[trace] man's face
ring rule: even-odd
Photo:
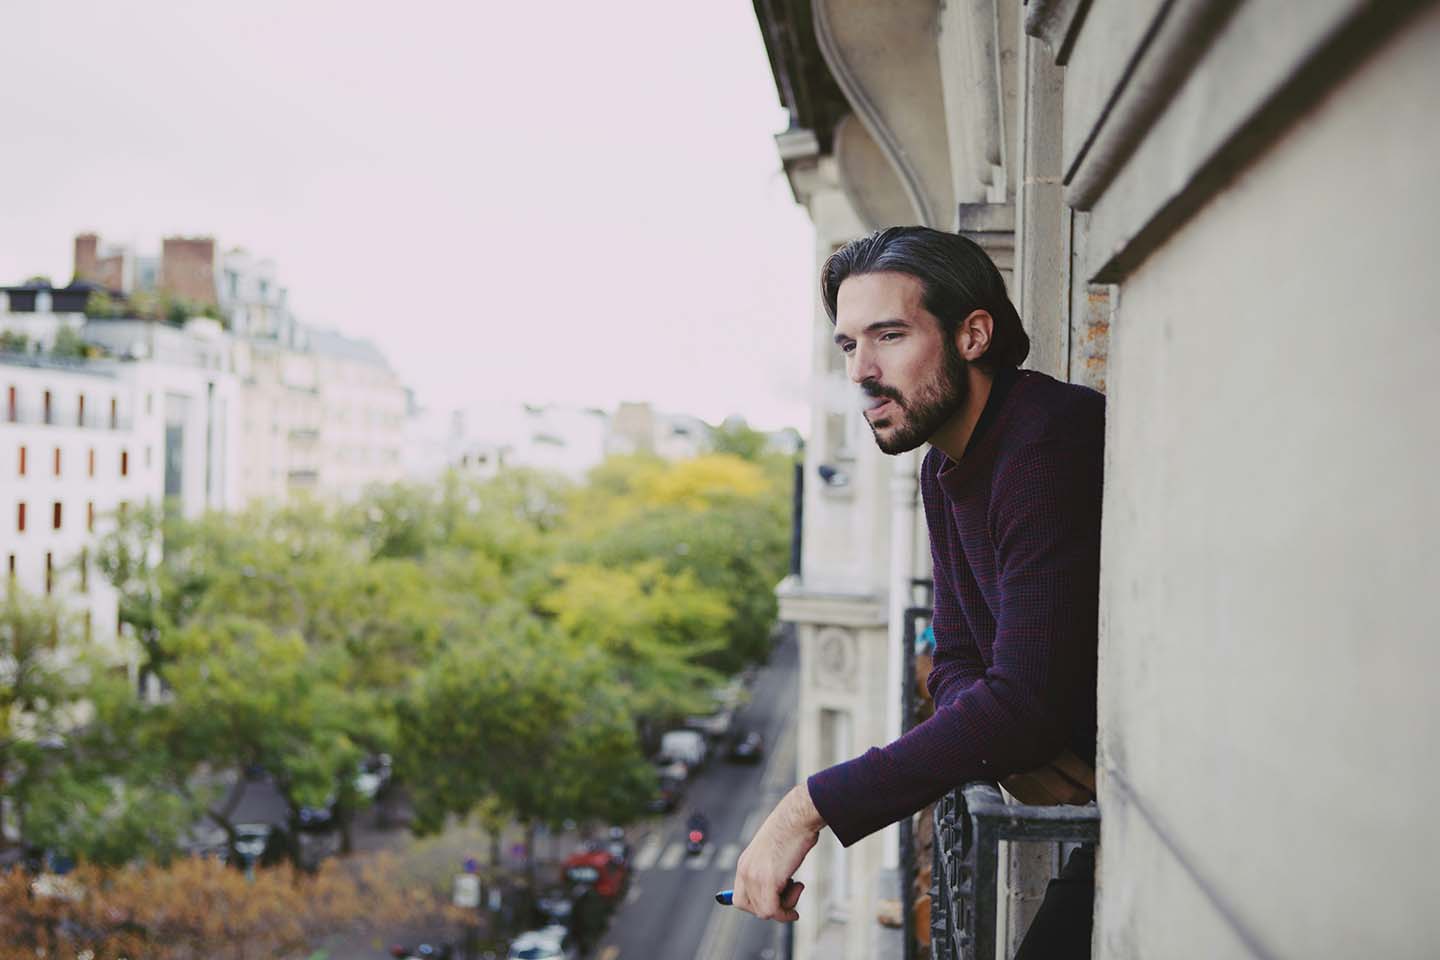
[[[943,334],[938,319],[923,307],[923,284],[908,274],[884,272],[852,276],[843,281],[838,292],[834,341],[846,356],[847,376],[861,387],[868,401],[864,414],[880,449],[889,455],[918,448],[962,409],[968,392],[967,365],[952,339]]]

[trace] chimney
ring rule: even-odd
[[[214,237],[163,237],[158,283],[159,289],[173,297],[201,305],[218,306],[216,284],[216,253]]]
[[[74,279],[82,281],[97,282],[98,235],[92,232],[77,234],[74,241]]]

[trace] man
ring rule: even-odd
[[[921,486],[934,564],[934,664],[928,682],[936,708],[931,718],[891,744],[815,774],[788,793],[757,832],[738,862],[733,903],[761,917],[793,922],[803,885],[789,881],[827,825],[846,846],[921,809],[966,780],[1001,780],[1025,801],[1074,802],[1093,796],[1099,545],[1104,422],[1103,396],[1020,367],[1030,344],[996,267],[976,244],[958,235],[910,226],[880,231],[838,250],[822,268],[822,295],[850,376],[866,397],[864,414],[881,451],[893,455],[931,444],[921,470]],[[1089,956],[1094,851],[1081,848],[1053,883],[1018,957]]]

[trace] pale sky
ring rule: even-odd
[[[806,426],[808,328],[815,289],[811,228],[790,195],[771,136],[786,126],[750,3],[440,2],[44,2],[7,4],[0,16],[0,94],[5,122],[0,142],[0,283],[46,272],[61,283],[71,275],[73,234],[90,229],[143,253],[157,253],[162,234],[206,234],[275,261],[301,322],[373,339],[429,408],[499,409],[515,401],[612,407],[624,399],[716,420],[737,412],[759,427]]]

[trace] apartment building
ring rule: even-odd
[[[964,233],[999,263],[1033,342],[1028,366],[1108,393],[1106,483],[1102,531],[1098,773],[1101,838],[1093,956],[1107,958],[1428,956],[1440,931],[1432,910],[1440,885],[1413,841],[1429,834],[1427,807],[1438,777],[1421,759],[1440,748],[1430,686],[1440,620],[1431,602],[1440,505],[1426,481],[1440,466],[1436,445],[1420,440],[1440,402],[1435,325],[1439,139],[1430,96],[1440,79],[1440,8],[1430,3],[1136,2],[757,0],[755,10],[789,128],[775,139],[792,190],[815,224],[815,267],[839,244],[879,226],[911,222]],[[916,457],[881,458],[858,423],[819,303],[806,322],[814,334],[803,570],[781,588],[781,614],[800,635],[799,776],[899,734],[905,612],[930,566],[916,507]],[[794,939],[797,960],[901,955],[902,945],[875,923],[878,900],[902,898],[897,837],[887,830],[843,851],[828,838],[805,864],[806,898]],[[1010,843],[999,856],[998,957],[1013,954],[1055,866],[1054,851]]]
[[[164,483],[164,423],[154,395],[114,366],[55,360],[45,355],[0,352],[0,565],[9,582],[32,594],[67,597],[95,643],[122,663],[134,660],[118,637],[117,596],[95,567],[95,544],[123,512],[157,499]]]
[[[353,499],[371,485],[397,482],[405,476],[404,451],[409,400],[406,390],[381,353],[370,342],[297,325],[292,346],[266,339],[240,338],[234,344],[243,381],[242,452],[241,481],[244,501],[260,499],[282,502],[296,496],[320,496]]]

